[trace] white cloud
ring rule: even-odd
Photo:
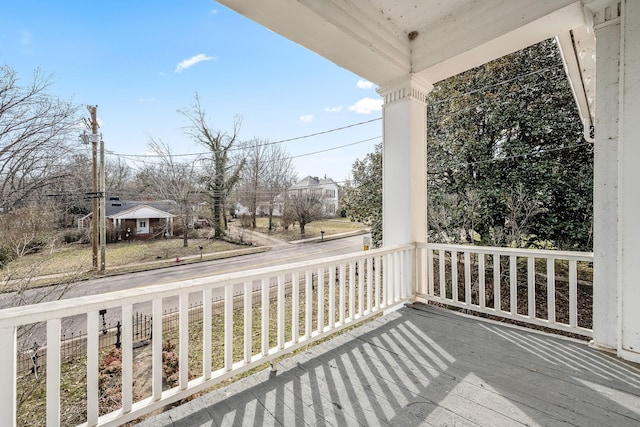
[[[141,103],[155,102],[155,97],[152,97],[148,98],[140,98],[137,100]]]
[[[312,122],[314,118],[313,115],[304,115],[299,117],[300,121],[307,123]]]
[[[214,10],[211,10],[210,14],[213,15],[217,14],[218,12],[218,10],[216,9],[212,9]]]
[[[370,114],[373,112],[382,110],[383,99],[374,99],[366,97],[356,102],[354,105],[348,107],[348,110],[356,113],[357,114]]]
[[[32,33],[26,30],[21,30],[20,33],[21,38],[21,42],[23,46],[28,46],[31,44],[32,38]]]
[[[364,80],[359,80],[357,83],[357,87],[361,89],[369,89],[373,87],[374,85],[372,82]]]
[[[187,69],[200,62],[207,61],[215,59],[215,57],[204,54],[198,54],[177,64],[175,71],[177,73],[179,73],[186,69]]]
[[[336,113],[342,111],[342,105],[334,107],[329,107],[325,108],[325,112],[332,113]]]

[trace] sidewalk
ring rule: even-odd
[[[371,232],[367,229],[360,230],[356,230],[348,232],[340,233],[324,236],[298,240],[289,242],[290,244],[311,243],[315,243],[321,241],[325,241],[361,235],[369,234]]]
[[[257,245],[270,246],[285,246],[290,244],[290,242],[273,237],[256,231],[230,224],[228,226],[230,235],[235,238],[244,242],[250,242]]]
[[[341,238],[367,234],[371,231],[367,229],[357,230],[329,235],[322,236],[291,241],[286,241],[255,231],[233,225],[229,225],[229,231],[234,233],[233,237],[243,236],[243,241],[250,241],[255,244],[270,246],[274,247],[279,246],[284,246],[293,244],[310,243],[314,243],[322,241],[332,240]]]

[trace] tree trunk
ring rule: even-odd
[[[252,228],[256,229],[257,225],[257,219],[256,221],[258,205],[257,204],[257,195],[256,193],[257,189],[255,185],[253,189],[254,193],[252,197],[253,212],[252,213]]]
[[[182,212],[183,234],[183,247],[188,247],[188,219],[187,208],[186,204],[183,203],[182,207],[181,208]]]
[[[183,217],[183,247],[188,247],[188,228],[187,219],[186,217],[187,216]]]
[[[268,230],[271,231],[273,227],[273,205],[271,204],[269,204],[269,209],[268,226]]]
[[[212,206],[213,211],[214,233],[214,237],[221,237],[223,234],[221,220],[220,197],[214,197],[213,200],[213,208]]]

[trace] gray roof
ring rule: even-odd
[[[110,216],[115,215],[123,211],[142,205],[148,206],[162,211],[175,214],[177,209],[177,203],[171,200],[153,201],[140,201],[118,200],[107,200],[105,208],[106,216]]]
[[[317,177],[308,176],[289,188],[291,189],[300,189],[313,187],[327,184],[331,184],[338,185],[331,178],[321,179]]]

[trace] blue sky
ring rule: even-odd
[[[0,62],[14,68],[23,82],[28,83],[36,67],[53,76],[52,94],[79,104],[98,105],[98,115],[107,150],[127,156],[146,154],[150,136],[170,144],[174,153],[194,153],[204,151],[184,134],[185,119],[176,111],[191,106],[197,91],[213,129],[232,130],[235,115],[242,116],[241,140],[257,137],[277,141],[325,131],[379,118],[381,101],[373,86],[352,73],[210,0],[186,1],[102,1],[98,2],[22,0],[3,3],[0,18]],[[367,124],[282,144],[293,158],[298,175],[328,176],[339,182],[350,176],[352,162],[372,151],[374,144],[381,141],[382,127],[381,119]],[[324,153],[306,155],[327,149]],[[332,150],[348,144],[352,146]]]

